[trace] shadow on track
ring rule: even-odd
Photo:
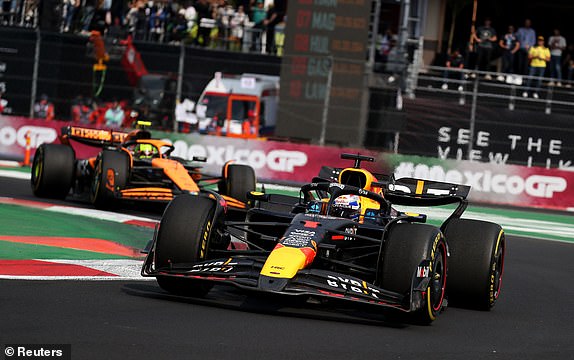
[[[244,293],[232,287],[216,286],[203,298],[174,295],[164,291],[157,284],[141,283],[130,283],[122,286],[122,291],[129,295],[162,300],[183,303],[215,307],[232,310],[279,316],[287,316],[311,319],[336,321],[393,328],[405,328],[410,324],[394,321],[395,317],[381,312],[368,311],[362,307],[338,307],[336,301],[310,301],[305,298],[300,298],[261,294],[253,295]]]

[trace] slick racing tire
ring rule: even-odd
[[[245,203],[247,202],[247,193],[256,190],[256,177],[253,168],[247,165],[227,163],[224,167],[223,172],[223,184],[220,184],[220,192],[225,195],[229,196]]]
[[[95,207],[101,209],[110,208],[115,205],[115,192],[125,187],[129,176],[130,164],[129,155],[123,151],[103,150],[96,161],[93,180],[90,191],[90,200]]]
[[[57,144],[42,144],[37,148],[34,158],[31,173],[31,183],[34,195],[41,197],[59,199],[64,199],[69,192],[73,182],[75,167],[75,155],[74,151],[70,146]]]
[[[155,247],[155,269],[167,268],[172,264],[190,264],[206,259],[210,243],[211,232],[216,206],[215,200],[201,196],[185,194],[176,197],[169,203],[161,219]],[[199,280],[188,279],[182,277],[156,276],[157,282],[161,288],[176,295],[193,296],[203,296],[210,290],[212,284]]]
[[[421,324],[429,324],[434,321],[443,308],[444,303],[447,274],[447,247],[444,237],[438,228],[430,225],[422,224],[399,223],[392,226],[385,244],[382,267],[380,275],[382,288],[403,294],[409,294],[413,277],[418,272],[420,263],[425,260],[429,260],[428,275],[431,279],[423,294],[422,306],[410,315],[410,321]]]
[[[449,246],[450,255],[448,297],[451,305],[482,310],[490,310],[495,304],[500,294],[504,267],[504,259],[506,247],[505,237],[503,229],[497,224],[484,221],[464,219],[454,219],[448,223],[444,233]]]

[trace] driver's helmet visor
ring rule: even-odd
[[[334,200],[332,206],[331,215],[356,220],[359,218],[361,209],[360,202],[360,196],[356,195],[341,195]]]
[[[139,144],[136,148],[136,154],[142,157],[150,157],[152,156],[154,152],[153,149],[153,145],[149,144]]]

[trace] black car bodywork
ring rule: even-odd
[[[445,307],[447,294],[461,303],[489,310],[497,300],[501,284],[505,244],[503,231],[497,224],[460,218],[467,206],[468,186],[415,179],[395,179],[391,176],[369,185],[382,190],[378,193],[354,186],[325,181],[312,183],[302,186],[299,198],[259,193],[250,193],[251,207],[244,222],[227,221],[225,203],[215,192],[202,199],[181,197],[173,200],[165,212],[142,270],[142,276],[155,276],[163,289],[175,293],[201,296],[216,282],[230,284],[246,290],[285,295],[344,300],[390,308],[406,313],[425,323],[431,323]],[[436,205],[458,204],[451,215],[440,227],[424,224],[427,216],[397,211],[392,205],[438,206]],[[359,197],[364,208],[357,219],[342,217],[335,200],[346,195]],[[202,207],[203,211],[190,219],[181,215],[186,209]],[[246,245],[238,248],[237,243]]]

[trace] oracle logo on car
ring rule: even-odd
[[[192,159],[195,156],[207,157],[207,162],[211,164],[220,165],[224,165],[227,160],[234,160],[240,163],[249,165],[256,169],[260,169],[266,167],[273,171],[294,173],[296,167],[301,167],[306,165],[308,160],[307,154],[303,152],[278,149],[268,151],[256,149],[237,148],[231,145],[225,146],[202,145],[198,144],[188,145],[185,141],[178,140],[173,144],[175,148],[173,155],[188,159]]]
[[[26,147],[26,135],[29,131],[30,137],[30,145],[32,148],[36,148],[43,143],[50,143],[57,139],[58,134],[56,130],[48,127],[32,126],[23,126],[17,129],[11,126],[8,126],[0,128],[0,145],[7,146],[11,146],[16,144],[22,147]]]
[[[430,166],[423,164],[417,164],[402,162],[395,170],[395,175],[397,178],[406,177],[422,178],[435,181],[442,181],[470,185],[473,191],[488,193],[518,195],[525,194],[532,197],[543,198],[553,198],[556,193],[564,192],[567,188],[568,183],[566,179],[558,176],[532,175],[521,176],[498,173],[489,170],[477,171],[467,171],[454,169],[446,170],[442,167],[438,165]]]

